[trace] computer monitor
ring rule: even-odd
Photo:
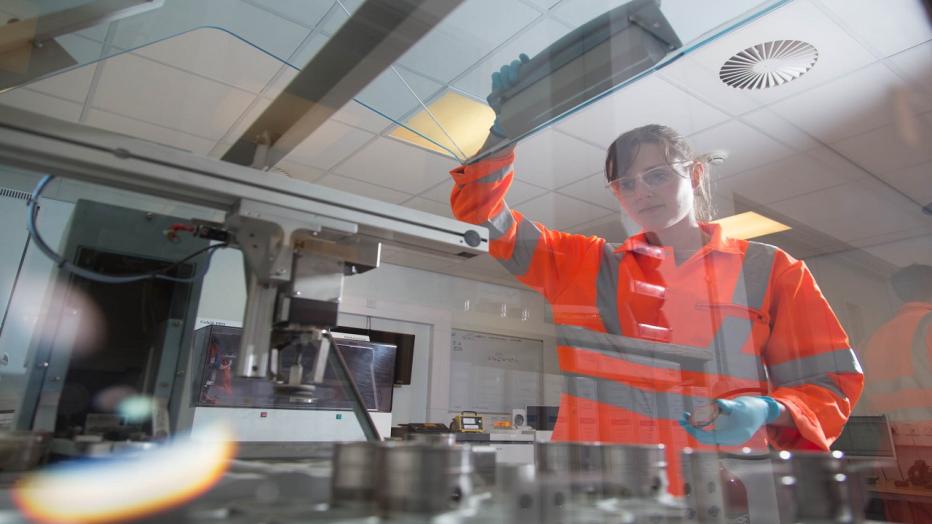
[[[559,408],[558,406],[529,406],[526,406],[526,421],[527,425],[539,431],[553,431],[557,419]]]
[[[832,449],[844,452],[847,457],[859,459],[880,459],[884,461],[895,461],[896,457],[894,443],[891,429],[888,419],[884,414],[875,416],[851,416],[839,438],[833,444]]]

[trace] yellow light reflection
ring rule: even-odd
[[[722,226],[723,235],[731,238],[742,239],[749,239],[789,230],[791,227],[769,218],[754,212],[746,212],[712,221]]]
[[[222,477],[235,451],[235,445],[230,432],[218,429],[215,436],[209,439],[194,441],[188,440],[178,441],[155,450],[111,460],[87,460],[50,467],[27,476],[14,486],[13,497],[20,510],[33,521],[46,522],[105,523],[138,518],[166,510],[189,501],[208,490]]]
[[[477,152],[488,135],[489,130],[495,119],[494,111],[486,104],[452,91],[448,91],[428,105],[429,112],[422,110],[410,118],[404,125],[431,139],[428,140],[404,127],[397,127],[389,135],[423,148],[449,156],[465,158],[471,156]]]

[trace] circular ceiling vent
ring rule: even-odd
[[[724,63],[719,72],[720,79],[729,86],[742,89],[760,89],[778,86],[799,78],[813,67],[818,58],[818,52],[815,47],[808,43],[795,40],[779,40],[758,44],[735,54]]]

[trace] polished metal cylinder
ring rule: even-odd
[[[650,445],[601,445],[602,459],[603,492],[608,497],[653,499],[665,494],[668,488],[667,465],[665,457],[665,449],[662,444]]]
[[[367,442],[345,442],[335,444],[332,462],[331,489],[331,503],[336,507],[350,507],[373,506],[375,498],[377,476],[374,472],[377,468],[378,444]]]
[[[848,463],[843,453],[836,451],[830,453],[814,452],[793,452],[781,451],[774,457],[774,469],[777,476],[777,484],[783,488],[783,507],[787,513],[784,522],[831,523],[858,523],[864,521],[864,505],[865,499],[860,474],[848,472]]]
[[[398,513],[437,514],[460,508],[473,491],[472,476],[474,472],[471,449],[465,445],[435,446],[413,442],[385,442],[379,447],[380,459],[379,477],[376,489],[376,498],[379,509],[385,514]]]
[[[535,459],[538,472],[543,480],[559,479],[560,481],[569,483],[572,497],[578,501],[591,501],[603,497],[603,445],[598,443],[560,442],[547,442],[535,444]]]
[[[687,522],[692,522],[706,524],[722,524],[726,523],[725,510],[725,498],[721,478],[721,465],[718,453],[694,450],[687,447],[682,453],[681,465],[684,483],[684,490],[688,507],[687,512]]]
[[[415,442],[432,445],[456,445],[456,434],[452,433],[409,433],[406,439],[410,441]]]

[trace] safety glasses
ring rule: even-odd
[[[625,195],[633,193],[636,189],[638,183],[641,183],[650,188],[655,189],[670,183],[678,177],[682,178],[686,178],[686,174],[676,167],[687,168],[693,164],[693,161],[684,161],[682,162],[676,162],[671,165],[665,165],[652,168],[645,172],[639,174],[622,176],[611,181],[606,185],[616,194],[621,194]]]

